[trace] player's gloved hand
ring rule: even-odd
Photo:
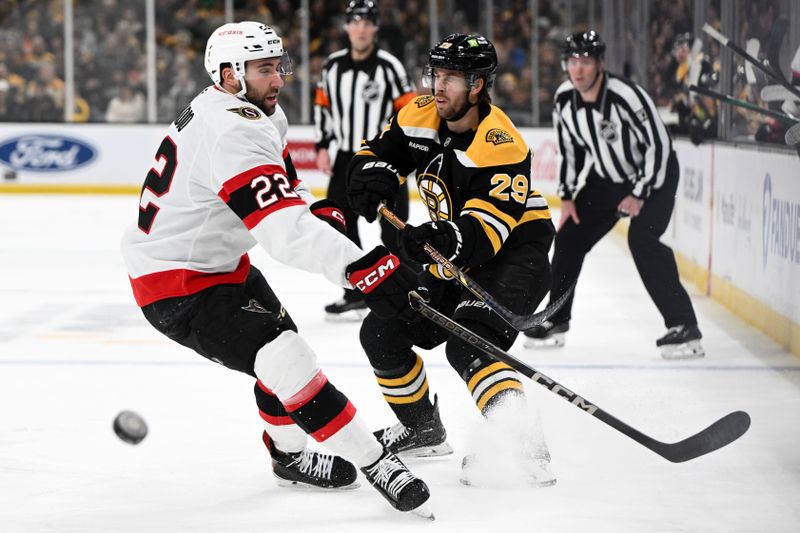
[[[428,263],[432,260],[423,247],[425,243],[429,244],[449,260],[453,261],[462,249],[462,238],[460,230],[453,222],[445,221],[431,221],[418,226],[407,225],[398,235],[399,245],[401,252],[411,259],[423,263]]]
[[[366,304],[377,316],[383,319],[398,318],[409,321],[414,314],[408,303],[408,292],[417,286],[417,276],[411,269],[401,263],[398,257],[393,254],[384,246],[378,246],[363,257],[347,266],[345,275],[349,282],[364,294]]]
[[[401,180],[399,173],[392,165],[384,161],[369,159],[356,165],[349,171],[347,187],[348,202],[354,211],[365,218],[368,222],[372,222],[376,219],[378,206],[385,201],[388,206],[393,207],[400,186]]]
[[[309,208],[313,215],[327,223],[342,234],[346,234],[346,223],[344,215],[337,203],[328,199],[323,199],[313,203]]]

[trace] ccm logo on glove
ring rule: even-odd
[[[399,265],[399,259],[393,255],[389,255],[382,257],[379,261],[368,268],[356,271],[351,273],[349,279],[351,283],[365,294],[369,293],[383,281],[383,279],[389,275],[397,269]]]

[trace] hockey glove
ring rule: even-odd
[[[381,202],[386,202],[387,206],[393,207],[401,182],[401,178],[397,170],[389,163],[373,159],[362,160],[349,169],[347,189],[348,201],[352,209],[362,216],[369,222],[373,222],[376,218],[378,208]]]
[[[313,215],[322,220],[341,233],[346,235],[346,223],[344,215],[337,203],[331,200],[324,199],[315,202],[310,206],[310,210]]]
[[[378,246],[363,257],[347,266],[346,277],[353,286],[364,293],[365,303],[377,316],[383,319],[398,318],[405,320],[410,320],[413,314],[408,302],[408,292],[417,286],[417,276],[411,269],[400,263],[399,258],[391,253],[383,246]]]
[[[423,263],[428,263],[432,260],[424,249],[424,245],[428,243],[450,261],[454,261],[461,251],[462,247],[462,236],[458,226],[452,222],[446,221],[431,221],[418,226],[407,225],[398,235],[399,245],[401,252],[411,259]]]

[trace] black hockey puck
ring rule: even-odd
[[[141,416],[134,412],[126,410],[119,413],[115,418],[113,422],[113,429],[116,435],[123,441],[133,445],[139,444],[146,436],[148,432],[147,424]]]

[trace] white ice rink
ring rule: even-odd
[[[441,350],[424,353],[431,389],[439,394],[443,419],[456,455],[432,460],[409,460],[409,466],[431,486],[435,523],[393,511],[365,482],[355,491],[326,493],[278,489],[269,470],[250,379],[209,362],[154,332],[135,307],[118,247],[122,227],[136,220],[136,197],[0,196],[0,532],[317,532],[321,531],[368,532],[446,531],[451,532],[800,532],[800,361],[689,286],[703,333],[706,359],[684,362],[662,361],[653,341],[665,331],[659,315],[646,294],[622,239],[607,237],[588,257],[580,283],[566,348],[555,351],[526,352],[520,339],[511,352],[629,424],[662,441],[676,441],[693,434],[729,412],[741,409],[750,413],[753,427],[737,443],[683,465],[670,463],[529,381],[529,400],[540,411],[558,479],[556,487],[469,488],[458,484],[460,462],[472,431],[481,420],[463,383],[447,365]],[[323,321],[322,307],[340,294],[322,278],[282,267],[256,251],[251,254],[313,347],[331,381],[349,396],[373,429],[394,422],[357,341],[358,324],[336,325]],[[134,409],[146,418],[151,432],[138,447],[122,443],[111,430],[112,419],[122,409]]]

